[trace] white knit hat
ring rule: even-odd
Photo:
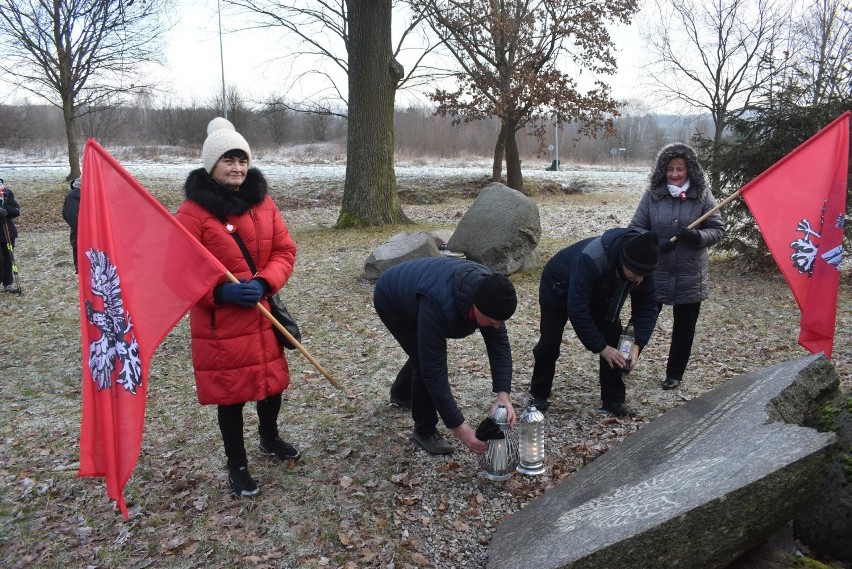
[[[226,119],[221,117],[217,117],[210,121],[207,128],[207,137],[203,145],[202,152],[202,160],[204,169],[210,173],[218,160],[228,151],[237,149],[244,151],[247,155],[250,164],[251,160],[251,151],[249,145],[242,135],[238,133],[232,123]]]

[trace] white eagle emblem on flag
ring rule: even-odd
[[[802,236],[792,242],[790,246],[793,251],[790,257],[794,266],[800,274],[807,274],[809,279],[812,275],[819,251],[819,242],[821,230],[817,231],[812,228],[809,220],[804,219],[798,222],[796,231],[801,232]],[[822,258],[829,264],[840,271],[842,252],[842,244],[822,254]],[[845,224],[845,218],[841,213],[836,220],[837,226],[842,229]],[[819,224],[822,225],[822,217]]]
[[[116,382],[123,386],[125,390],[135,395],[142,381],[142,368],[138,345],[129,313],[124,310],[119,277],[117,270],[103,251],[91,249],[86,252],[91,268],[91,293],[102,298],[104,308],[102,312],[96,310],[89,300],[84,301],[87,321],[100,331],[100,336],[89,343],[89,362],[92,378],[97,384],[99,390],[111,388],[113,371],[120,367]]]

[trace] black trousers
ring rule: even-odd
[[[420,365],[417,329],[404,319],[397,318],[393,310],[382,303],[380,299],[376,299],[376,310],[381,320],[409,357],[398,373],[391,390],[395,397],[411,401],[411,412],[414,423],[414,429],[417,434],[423,437],[428,437],[436,432],[439,418],[435,405],[423,379]]]
[[[555,292],[546,296],[542,290],[539,301],[541,311],[540,330],[540,338],[533,350],[535,362],[529,391],[533,397],[546,399],[550,397],[558,358],[565,327],[569,320],[565,296]],[[602,401],[625,402],[626,390],[621,369],[611,368],[606,361],[599,357],[599,379]],[[590,310],[595,325],[600,330],[609,346],[616,347],[623,329],[619,319],[612,323],[606,319],[607,305],[592,304]]]
[[[684,374],[691,355],[697,323],[700,311],[701,302],[694,303],[673,305],[673,322],[672,337],[667,362],[666,377],[681,380]],[[662,310],[663,304],[658,306]]]
[[[2,285],[6,286],[14,284],[14,278],[12,266],[12,255],[5,240],[0,241],[0,280],[2,280]],[[14,248],[15,238],[11,240],[13,250]],[[0,232],[2,232],[3,228],[0,228]]]
[[[219,428],[222,434],[228,469],[247,466],[247,458],[244,441],[243,430],[243,409],[245,402],[231,405],[219,405],[217,411]],[[257,402],[256,407],[259,423],[259,435],[262,440],[272,440],[278,437],[277,419],[282,403],[282,394],[278,394]]]

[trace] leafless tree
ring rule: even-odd
[[[620,110],[620,116],[614,119],[614,126],[617,134],[612,140],[618,143],[618,148],[624,148],[627,157],[636,158],[643,157],[647,152],[660,147],[664,140],[663,132],[647,104],[640,100],[630,100]]]
[[[349,227],[396,224],[409,221],[402,210],[397,191],[394,163],[394,103],[397,87],[404,77],[404,70],[394,57],[391,40],[392,0],[346,0],[348,36],[348,108],[346,176],[341,211],[335,227]]]
[[[109,144],[112,135],[121,135],[127,120],[126,114],[121,102],[117,100],[105,101],[101,106],[81,109],[83,111],[77,119],[78,126],[84,139],[95,138],[102,144]]]
[[[228,85],[226,89],[226,95],[227,107],[229,110],[229,119],[232,123],[238,132],[247,132],[254,118],[253,113],[246,98],[236,85]]]
[[[156,60],[160,53],[158,39],[165,30],[159,18],[168,0],[0,0],[0,43],[4,55],[0,60],[0,69],[20,87],[62,109],[64,117],[71,179],[80,175],[80,163],[75,122],[80,115],[135,89],[146,87],[138,72],[142,65]]]
[[[157,139],[171,146],[176,146],[180,144],[191,144],[199,140],[204,140],[206,136],[206,128],[209,121],[212,109],[217,109],[221,107],[221,101],[217,100],[216,104],[213,108],[198,103],[191,99],[186,106],[176,106],[167,101],[163,102],[159,108],[153,110],[150,114],[150,121]]]
[[[245,10],[254,16],[253,29],[280,28],[286,31],[287,36],[299,40],[285,57],[296,68],[296,60],[308,60],[307,69],[294,78],[294,82],[317,85],[316,90],[309,99],[294,104],[293,110],[300,112],[317,112],[324,115],[323,109],[346,108],[348,100],[345,83],[349,74],[348,44],[350,35],[346,0],[225,0],[227,4]],[[392,7],[397,5],[396,14],[407,14],[404,23],[396,22],[402,26],[396,43],[393,47],[393,57],[398,60],[403,52],[417,53],[414,64],[405,70],[397,85],[398,90],[418,88],[444,75],[444,71],[423,63],[437,46],[418,33],[423,16],[417,12],[401,10],[409,4],[405,1],[391,0]],[[318,107],[314,104],[319,98],[324,102]]]
[[[277,146],[283,145],[286,140],[291,137],[292,113],[287,102],[283,97],[277,96],[270,96],[263,102],[261,113],[267,123],[272,141]]]
[[[333,95],[323,94],[322,101],[311,106],[297,105],[294,110],[307,111],[326,118],[338,115],[348,119],[347,136],[347,170],[341,211],[336,227],[392,224],[406,221],[397,194],[393,158],[393,116],[395,95],[398,88],[414,78],[410,71],[408,76],[395,58],[391,37],[392,0],[361,2],[350,0],[226,0],[227,4],[245,9],[256,16],[256,27],[280,28],[300,42],[291,57],[309,57],[324,64],[314,66],[306,74],[322,76]],[[347,79],[345,88],[335,80],[334,68]],[[414,29],[413,23],[404,30],[397,52],[404,40]]]
[[[848,3],[841,0],[813,0],[797,28],[798,36],[801,40],[800,47],[791,55],[794,61],[794,65],[805,79],[805,91],[806,103],[815,107],[835,99],[848,96],[852,91],[852,8]]]
[[[712,151],[714,155],[724,134],[728,118],[739,116],[754,98],[765,92],[772,81],[784,72],[785,60],[776,58],[774,51],[784,49],[790,4],[778,0],[667,0],[657,2],[659,18],[656,24],[648,27],[644,35],[652,61],[646,66],[649,76],[664,96],[710,114],[712,118],[713,138]],[[710,171],[713,192],[719,191],[719,173]]]
[[[602,129],[611,129],[610,117],[617,113],[617,104],[609,95],[609,87],[599,79],[595,79],[593,88],[583,94],[574,75],[560,68],[560,60],[570,60],[577,70],[590,72],[595,76],[613,73],[616,68],[612,40],[606,28],[607,22],[627,22],[636,9],[636,0],[607,0],[591,3],[574,0],[411,0],[424,13],[433,31],[456,60],[462,70],[456,74],[457,89],[453,91],[439,89],[432,95],[440,113],[454,117],[457,123],[497,116],[502,122],[494,152],[492,180],[501,180],[503,157],[506,161],[507,185],[522,191],[524,183],[515,133],[527,126],[534,126],[534,133],[542,137],[553,114],[560,123],[579,122],[582,133],[592,135]]]

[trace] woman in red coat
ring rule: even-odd
[[[247,142],[226,119],[216,118],[208,125],[208,135],[202,150],[203,167],[192,171],[185,182],[186,199],[178,209],[177,218],[241,283],[231,283],[224,278],[190,310],[193,363],[199,403],[218,405],[218,421],[223,439],[229,474],[229,486],[239,497],[258,494],[258,486],[249,473],[243,434],[243,408],[246,401],[256,401],[259,425],[260,451],[288,461],[300,458],[300,451],[279,437],[277,422],[283,392],[289,385],[288,364],[271,324],[254,306],[259,302],[268,308],[267,296],[278,291],[292,275],[296,253],[296,246],[273,200],[268,196],[266,180],[258,169],[250,168],[251,152]],[[239,243],[240,239],[245,247],[245,254]]]

